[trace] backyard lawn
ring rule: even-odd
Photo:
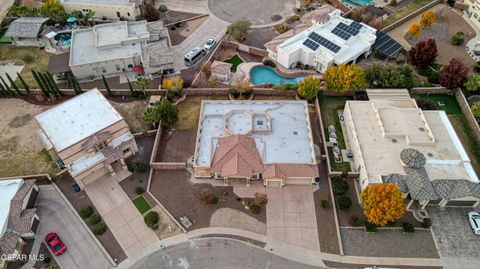
[[[337,137],[337,142],[341,150],[346,148],[342,130],[340,122],[338,115],[338,110],[344,110],[345,103],[348,99],[345,97],[330,97],[326,96],[319,99],[323,125],[324,125],[324,131],[325,137],[328,137],[328,126],[333,124],[335,126]],[[332,170],[346,172],[350,171],[350,163],[335,163],[333,159],[334,158],[330,158],[330,162]],[[329,155],[333,156],[331,147],[329,150]]]
[[[398,11],[392,14],[386,19],[383,22],[384,27],[389,25],[397,21],[413,12],[418,9],[428,4],[429,3],[435,1],[433,0],[413,0],[407,4],[399,9]]]
[[[0,61],[7,61],[11,60],[17,64],[24,64],[25,66],[22,71],[21,75],[25,81],[31,88],[35,87],[36,83],[31,73],[31,69],[41,72],[46,72],[48,68],[49,60],[49,55],[43,50],[35,48],[28,48],[8,46],[0,46]],[[17,79],[17,85],[20,81]]]
[[[434,102],[435,102],[436,109],[439,110],[444,110],[448,114],[462,114],[462,111],[456,100],[455,96],[451,95],[411,95],[416,99],[430,100]],[[439,101],[444,103],[445,105],[440,107],[439,102]]]
[[[201,103],[202,100],[226,100],[227,98],[223,96],[193,96],[188,98],[184,101],[177,105],[177,107],[179,110],[179,121],[175,124],[175,128],[180,131],[196,131],[198,126]]]
[[[143,195],[141,195],[139,196],[133,200],[132,201],[135,206],[139,211],[142,215],[143,214],[149,210],[151,209],[151,208],[150,204],[146,201]]]
[[[238,65],[239,65],[244,62],[239,56],[240,55],[234,55],[229,59],[224,62],[226,62],[232,64],[231,71],[232,72],[236,72]]]

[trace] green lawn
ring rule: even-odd
[[[33,69],[40,72],[45,72],[48,70],[49,58],[50,56],[43,50],[37,48],[25,47],[0,46],[0,61],[5,61],[10,60],[18,64],[26,65],[21,72],[21,75],[27,84],[32,88],[36,88],[36,83],[31,72],[32,68]],[[16,84],[21,85],[17,78]]]
[[[231,64],[232,64],[231,71],[232,72],[236,72],[238,65],[239,65],[244,62],[238,55],[235,55],[230,58],[230,59],[224,61]]]
[[[433,95],[417,95],[411,96],[417,99],[430,100],[435,102],[436,108],[438,110],[443,110],[448,114],[462,114],[462,110],[458,104],[454,95],[443,95],[435,94]],[[437,102],[441,101],[446,105],[444,106],[440,106]]]
[[[7,29],[6,28],[4,29],[0,29],[0,44],[12,44],[12,39],[9,37],[4,36],[4,32],[5,33]]]
[[[328,126],[332,124],[335,126],[337,137],[338,146],[342,149],[346,148],[342,130],[340,122],[338,115],[338,110],[344,110],[345,103],[348,99],[345,97],[322,97],[319,99],[323,125],[325,137],[328,137]],[[346,172],[350,171],[350,167],[349,163],[342,163],[338,164],[334,162],[333,158],[330,158],[330,163],[333,171],[339,171]],[[330,148],[329,150],[329,155],[333,156]]]
[[[151,209],[151,207],[147,201],[145,199],[143,195],[140,195],[132,201],[135,206],[139,211],[142,214],[146,212]]]
[[[402,7],[401,7],[399,11],[395,12],[386,19],[383,22],[383,26],[387,26],[395,22],[408,15],[431,2],[433,2],[433,0],[412,0],[411,2]]]

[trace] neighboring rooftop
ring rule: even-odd
[[[22,17],[11,22],[7,30],[4,35],[8,37],[29,38],[37,38],[41,31],[43,26],[50,18],[34,17]]]
[[[10,209],[12,201],[15,196],[21,187],[23,183],[23,179],[11,179],[7,180],[0,180],[0,194],[1,192],[0,199],[0,239],[4,235],[7,229],[9,216],[10,214]]]
[[[232,64],[220,61],[218,61],[214,60],[210,68],[211,73],[223,74],[227,74],[227,75],[231,73],[231,70]]]
[[[203,100],[197,137],[195,165],[202,167],[210,167],[219,140],[226,136],[230,136],[239,134],[251,136],[255,141],[257,150],[264,164],[279,163],[289,163],[312,164],[316,162],[307,104],[303,101],[217,101]]]
[[[60,151],[73,145],[119,121],[122,120],[122,116],[116,111],[106,99],[96,88],[70,99],[36,116],[36,119],[46,135],[57,151]]]
[[[360,146],[361,156],[358,158],[363,158],[367,177],[371,183],[381,183],[384,177],[391,174],[405,174],[408,169],[412,177],[426,178],[420,174],[428,175],[429,181],[442,180],[466,180],[478,184],[478,178],[473,169],[470,160],[444,111],[423,111],[417,107],[415,100],[410,98],[408,91],[391,89],[387,91],[377,90],[367,90],[370,101],[347,101],[346,106],[349,110],[356,136]],[[421,167],[422,171],[416,170]]]
[[[96,0],[60,0],[61,3],[72,3],[87,4],[102,5],[106,5],[125,6],[129,6],[135,3],[130,0],[100,0],[102,1]]]

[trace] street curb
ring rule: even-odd
[[[100,248],[104,254],[108,259],[113,266],[116,268],[117,264],[103,246],[98,240],[84,221],[80,216],[78,213],[65,196],[54,182],[53,182],[51,183],[54,188],[59,194],[66,203],[67,205],[78,219],[80,220],[80,222],[87,231],[88,233]]]

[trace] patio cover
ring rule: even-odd
[[[29,38],[37,38],[42,29],[44,24],[49,20],[49,18],[37,17],[23,17],[14,21],[9,25],[8,29],[4,35],[10,37]]]
[[[386,56],[391,57],[394,55],[403,48],[398,42],[393,39],[387,34],[385,32],[379,31],[378,31],[376,35],[377,35],[375,42],[372,47],[376,50],[382,54]]]
[[[50,57],[49,62],[48,70],[51,74],[55,74],[68,72],[72,70],[70,69],[69,64],[69,53],[62,53],[64,54],[54,55]]]

